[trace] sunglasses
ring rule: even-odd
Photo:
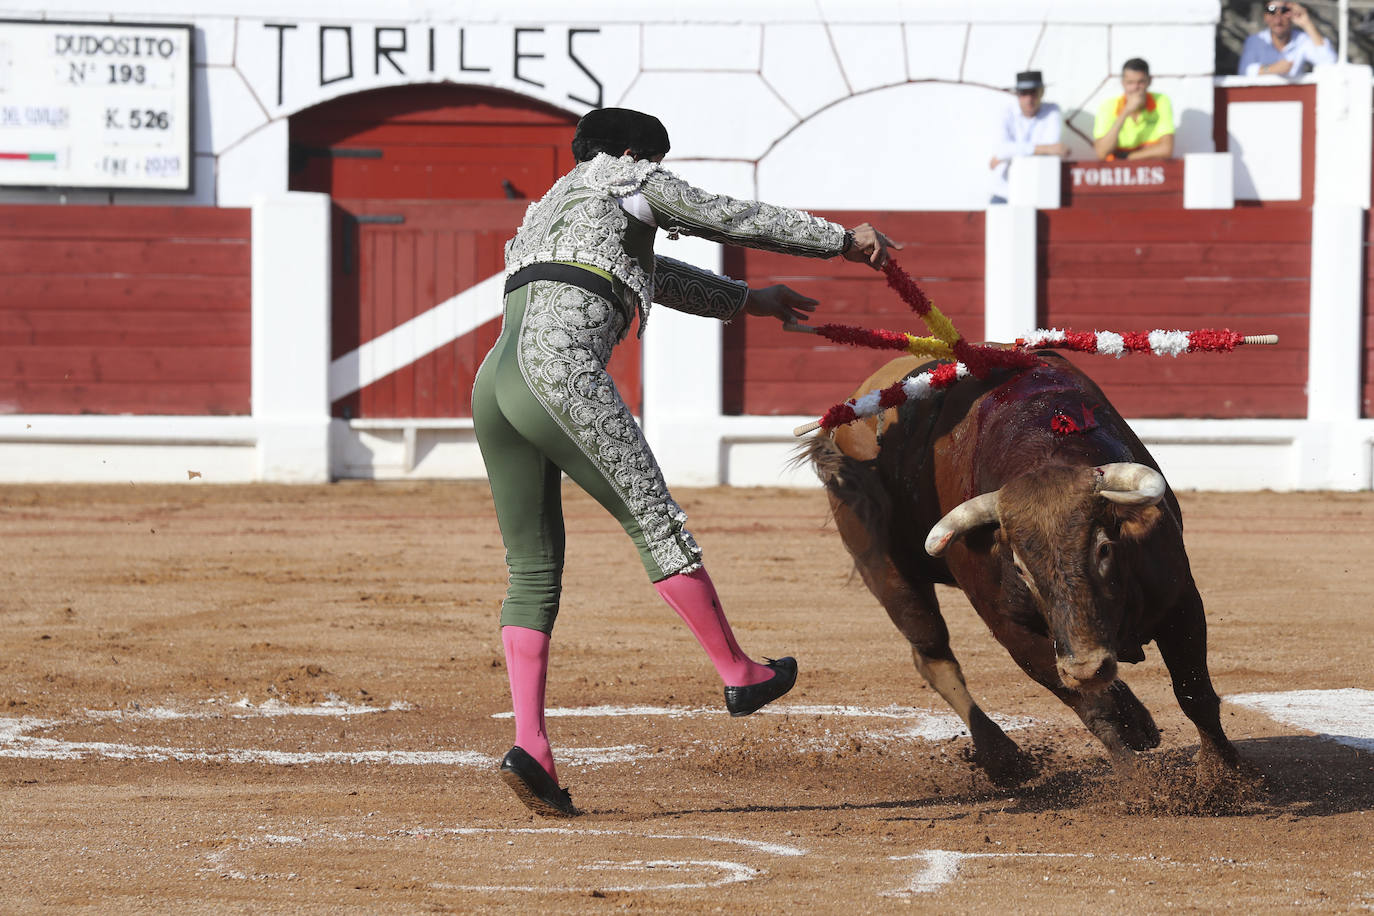
[[[1266,5],[1263,10],[1268,14],[1287,14],[1291,12],[1291,8],[1285,4],[1275,4],[1271,3]]]

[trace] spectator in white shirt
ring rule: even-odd
[[[1010,161],[1015,157],[1041,155],[1065,157],[1068,148],[1061,142],[1062,122],[1059,106],[1050,103],[1042,103],[1044,87],[1041,71],[1025,71],[1017,74],[1015,90],[1016,100],[1007,105],[1002,117],[994,144],[994,153],[990,161],[992,172],[991,204],[1007,203]]]
[[[1264,17],[1268,30],[1249,36],[1243,46],[1238,73],[1245,76],[1278,75],[1292,79],[1300,77],[1308,67],[1336,63],[1336,52],[1332,45],[1317,29],[1303,6],[1291,0],[1265,3]]]

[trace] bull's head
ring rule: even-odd
[[[1119,542],[1141,540],[1159,519],[1157,506],[1167,489],[1163,476],[1151,467],[1133,463],[1117,463],[1094,467],[1049,466],[1012,479],[998,491],[981,495],[958,505],[933,527],[925,543],[928,554],[939,557],[954,539],[982,526],[998,525],[994,551],[1000,555],[1004,576],[1017,576],[1041,613],[1054,640],[1059,674],[1066,687],[1088,691],[1103,689],[1116,678],[1116,642],[1122,615],[1122,571],[1117,554]]]

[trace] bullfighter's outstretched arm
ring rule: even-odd
[[[666,169],[659,168],[648,175],[639,189],[650,207],[657,225],[671,235],[678,233],[706,238],[717,242],[807,257],[830,258],[843,254],[846,247],[846,227],[802,211],[754,201],[741,200],[696,188]]]
[[[782,284],[753,288],[740,281],[664,256],[656,256],[654,301],[673,309],[694,315],[728,321],[745,312],[754,316],[774,318],[785,323],[806,321],[820,303]]]
[[[745,283],[669,257],[657,255],[655,259],[654,286],[653,298],[656,303],[690,314],[727,321],[737,316],[743,308],[749,293],[749,287]]]

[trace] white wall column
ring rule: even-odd
[[[1299,486],[1355,490],[1370,487],[1370,448],[1360,420],[1364,293],[1362,273],[1365,213],[1370,205],[1371,118],[1374,114],[1374,96],[1370,66],[1337,65],[1316,70],[1317,83],[1314,204],[1312,212],[1311,270],[1308,372],[1308,428],[1304,430]]]
[[[1008,179],[1008,204],[988,206],[985,218],[985,319],[984,340],[1008,342],[1037,327],[1037,211],[1060,208],[1062,163],[1057,156],[1014,157],[1010,165]]]
[[[722,324],[654,305],[642,342],[643,380],[641,409],[644,432],[670,486],[714,486],[722,483],[721,420],[723,385]],[[669,244],[660,244],[660,252],[722,274],[723,249],[718,244],[684,236]]]
[[[1235,204],[1234,173],[1234,161],[1231,152],[1219,153],[1189,153],[1185,155],[1183,205],[1185,209],[1232,209]]]
[[[1371,197],[1371,115],[1374,111],[1374,88],[1371,84],[1371,67],[1364,65],[1335,65],[1316,69],[1314,73],[1316,84],[1314,205],[1345,205],[1369,209]]]
[[[1369,449],[1355,442],[1361,406],[1362,316],[1364,293],[1362,279],[1364,210],[1358,206],[1314,205],[1312,214],[1311,268],[1308,369],[1308,420],[1313,421],[1305,436],[1300,485],[1307,488],[1362,489],[1370,486]]]
[[[1057,157],[1049,156],[1015,157],[1010,164],[1008,176],[1008,203],[1012,206],[1021,206],[1039,209],[1057,209],[1061,207],[1063,162]]]
[[[1037,327],[1037,210],[1030,206],[994,205],[987,208],[985,220],[985,319],[984,340],[1008,342]]]
[[[252,414],[256,425],[259,479],[272,482],[322,482],[330,480],[329,431],[330,302],[331,290],[330,229],[330,197],[322,193],[292,193],[254,199],[252,207]]]

